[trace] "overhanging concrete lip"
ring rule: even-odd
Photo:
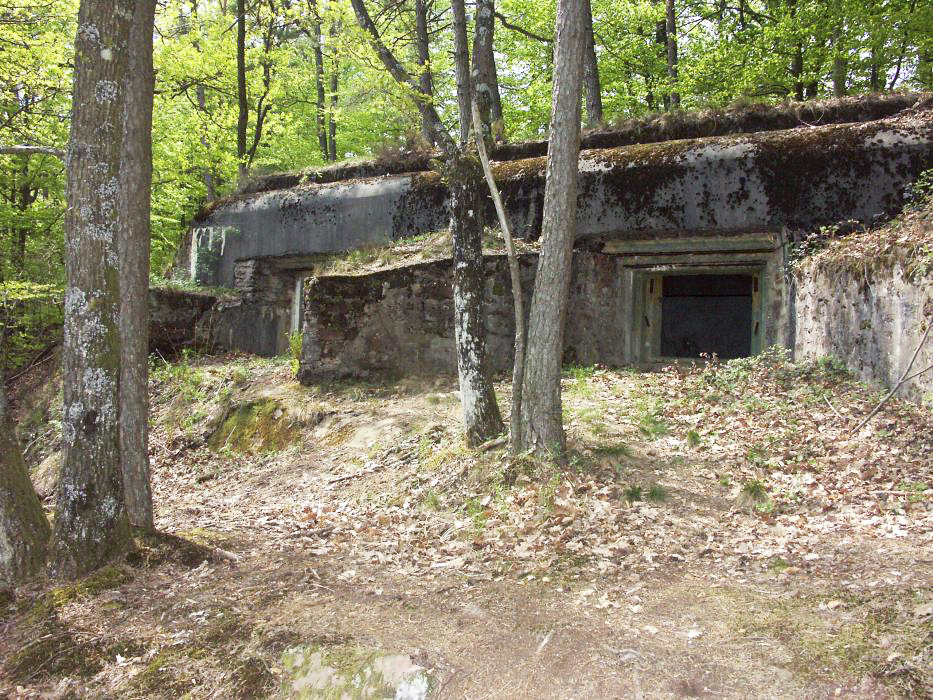
[[[682,238],[630,240],[618,239],[606,240],[601,252],[605,254],[628,255],[656,255],[693,253],[697,254],[710,253],[753,252],[772,252],[781,244],[782,238],[778,232],[770,234],[755,234],[743,236],[731,236],[711,238]]]

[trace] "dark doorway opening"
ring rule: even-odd
[[[665,357],[695,358],[704,353],[726,359],[750,356],[752,347],[753,302],[754,275],[732,274],[728,275],[699,274],[695,275],[671,275],[663,277],[661,308],[661,355]]]

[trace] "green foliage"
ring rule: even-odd
[[[37,353],[60,339],[63,317],[63,292],[59,286],[24,282],[0,282],[0,372],[15,370],[34,358]]]
[[[288,337],[291,360],[292,371],[297,373],[301,358],[303,335],[299,329],[291,332]]]
[[[623,490],[623,496],[626,501],[631,502],[639,501],[643,500],[642,486],[637,485],[632,485]]]
[[[651,486],[647,495],[647,501],[658,503],[666,501],[668,496],[666,489],[661,485],[656,483]]]
[[[669,426],[663,416],[663,403],[659,400],[650,401],[642,400],[636,404],[636,419],[639,431],[646,437],[650,439],[656,439],[665,435],[669,432]]]
[[[657,29],[666,5],[655,0],[592,0],[605,117],[610,122],[662,111],[675,88],[685,109],[755,108],[758,102],[788,99],[803,90],[808,98],[832,95],[834,71],[844,67],[843,91],[852,94],[898,89],[933,89],[933,5],[913,0],[861,3],[850,0],[748,1],[737,3],[685,0],[676,3],[679,62],[676,84],[669,73]],[[326,161],[318,142],[319,117],[336,128],[336,156],[340,160],[418,149],[421,123],[409,88],[398,85],[381,66],[346,0],[326,3],[247,3],[246,44],[249,169],[253,175],[318,166]],[[207,197],[229,195],[238,187],[235,37],[229,3],[160,2],[154,54],[157,80],[153,122],[152,267],[160,273],[170,264],[185,230]],[[67,145],[77,0],[5,5],[0,26],[0,143],[42,145],[63,149]],[[56,156],[0,156],[0,278],[59,284],[63,281],[64,166]],[[506,134],[511,141],[547,136],[552,72],[551,44],[556,4],[554,0],[504,0],[496,9],[522,32],[499,26],[495,39]],[[454,127],[457,120],[450,37],[442,5],[431,21],[430,65],[434,82],[434,103],[447,126]],[[374,14],[381,35],[412,74],[417,74],[410,5]],[[314,47],[323,51],[324,107],[318,110]],[[915,198],[929,191],[930,175],[915,185]],[[799,76],[790,70],[799,51]]]

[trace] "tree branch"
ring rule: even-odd
[[[517,25],[510,23],[504,15],[497,11],[496,10],[495,16],[506,29],[518,32],[531,39],[549,44],[553,43],[553,39],[536,34]]]
[[[377,28],[368,14],[363,0],[351,0],[351,4],[361,27],[370,35],[370,40],[384,66],[397,82],[411,90],[413,99],[425,122],[429,124],[435,135],[435,141],[447,155],[455,151],[455,144],[428,97],[421,92],[419,85],[385,45],[380,36]]]
[[[50,155],[63,160],[66,152],[62,149],[58,149],[53,147],[20,145],[0,147],[0,155],[23,155],[27,156],[36,155]]]

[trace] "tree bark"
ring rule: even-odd
[[[313,15],[312,28],[314,46],[316,97],[316,119],[318,140],[323,159],[327,162],[329,154],[327,138],[327,129],[325,115],[324,63],[321,43],[322,38],[320,18],[318,17],[316,0],[311,0],[309,4]]]
[[[248,169],[246,160],[247,156],[248,102],[246,79],[245,54],[246,20],[245,0],[237,0],[236,64],[238,109],[237,134],[237,155],[239,174],[241,178],[245,176]]]
[[[7,405],[2,373],[0,371],[0,589],[23,581],[39,573],[45,565],[50,529],[41,505],[30,480],[28,472],[7,415]]]
[[[452,19],[454,38],[454,63],[458,104],[460,135],[459,143],[463,145],[469,140],[471,117],[471,98],[472,92],[464,0],[451,0]]]
[[[563,432],[560,387],[561,364],[575,229],[578,165],[580,138],[580,98],[584,39],[581,0],[558,0],[557,10],[552,105],[541,245],[534,292],[530,314],[522,404],[521,445],[540,455],[563,455],[565,451],[565,436]]]
[[[339,59],[335,49],[334,51],[331,65],[330,84],[330,107],[328,123],[329,131],[328,145],[329,153],[329,160],[336,163],[337,157],[337,148],[336,144],[339,76]],[[331,25],[330,34],[331,38],[336,38],[339,33],[339,27],[336,22]],[[332,42],[332,45],[336,46],[336,42]]]
[[[150,257],[150,222],[152,170],[152,115],[155,78],[153,68],[153,31],[156,0],[137,0],[131,33],[129,63],[126,84],[126,112],[121,170],[123,200],[119,242],[121,296],[120,317],[121,351],[120,400],[120,431],[122,466],[127,513],[131,524],[144,529],[154,529],[148,450],[148,301]]]
[[[441,121],[433,105],[422,98],[417,84],[382,41],[365,7],[363,0],[350,0],[361,27],[370,35],[373,46],[386,68],[400,84],[408,86],[422,116],[445,155],[445,163],[440,169],[448,180],[454,267],[454,319],[461,395],[467,444],[475,445],[501,433],[503,429],[486,359],[484,298],[485,274],[482,251],[482,219],[483,204],[480,192],[481,174],[478,161],[469,157],[464,149],[457,147]],[[455,55],[458,59],[458,88],[463,77],[469,85],[469,73],[463,0],[452,0],[455,27]],[[471,118],[471,107],[467,88],[466,114],[460,113],[461,130],[465,125],[468,135]],[[458,23],[463,27],[461,33],[456,31]]]
[[[39,146],[16,145],[12,146],[0,147],[0,155],[50,155],[64,160],[65,153],[63,150],[51,147]]]
[[[477,101],[484,127],[483,134],[490,137],[496,142],[501,142],[504,137],[504,126],[494,51],[495,8],[493,0],[477,0],[477,9],[473,49],[471,81],[474,96]]]
[[[587,127],[594,128],[601,124],[604,119],[601,97],[601,86],[595,47],[595,40],[591,4],[590,0],[583,0],[584,4],[583,14],[584,30],[584,53],[583,78],[585,86],[587,119]]]
[[[62,424],[63,461],[51,551],[51,574],[62,577],[79,577],[127,551],[130,541],[120,461],[119,397],[120,361],[118,229],[122,202],[120,173],[125,109],[125,78],[128,67],[128,44],[135,3],[124,0],[82,0],[79,12],[74,71],[73,114],[67,161],[67,211],[65,225],[66,274],[64,347],[63,354],[64,396]]]
[[[415,0],[416,40],[419,70],[419,85],[422,95],[429,99],[433,99],[433,81],[430,63],[430,50],[427,15],[428,11],[426,0]],[[432,135],[432,125],[423,121],[423,136],[430,142]]]
[[[680,104],[680,95],[676,87],[678,80],[678,46],[676,24],[676,15],[675,0],[666,0],[666,25],[667,59],[668,75],[671,81],[673,87],[670,95],[670,104],[673,109],[679,108]]]
[[[485,312],[484,308],[485,268],[482,251],[483,213],[484,205],[480,184],[483,177],[479,162],[465,151],[458,148],[448,158],[444,168],[450,194],[450,227],[453,246],[453,287],[455,336],[457,347],[458,369],[466,442],[468,446],[474,447],[502,433],[504,428],[491,382],[485,346]]]
[[[351,0],[351,5],[362,29],[369,34],[372,45],[384,66],[397,82],[411,89],[413,93],[415,102],[425,124],[429,124],[432,132],[432,142],[438,144],[445,153],[452,153],[455,147],[454,143],[442,122],[432,103],[421,98],[418,83],[414,81],[405,68],[385,45],[381,38],[375,25],[370,17],[363,0]]]
[[[524,301],[520,273],[520,264],[515,251],[509,223],[502,200],[495,181],[483,138],[476,138],[476,145],[488,187],[495,206],[507,252],[512,290],[515,330],[513,375],[512,382],[510,449],[514,455],[520,452],[520,432],[522,397],[522,386],[524,376],[526,333]],[[472,116],[475,133],[479,133],[482,128],[482,120],[477,103],[473,101],[472,106]]]

